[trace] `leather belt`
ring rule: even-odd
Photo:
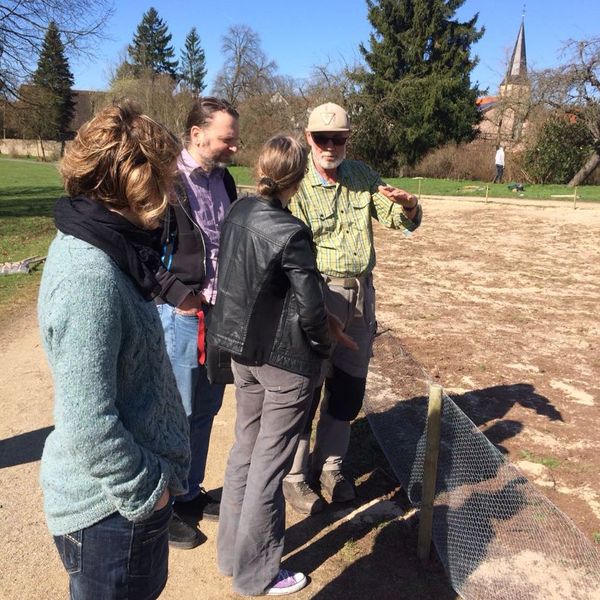
[[[336,286],[342,287],[345,289],[358,289],[359,285],[359,278],[355,277],[345,278],[341,278],[326,276],[325,279],[326,282]]]

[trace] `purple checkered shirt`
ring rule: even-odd
[[[230,203],[223,181],[224,170],[220,168],[214,169],[209,173],[205,172],[185,148],[179,156],[177,163],[179,171],[184,175],[192,214],[196,222],[202,230],[206,251],[206,274],[201,292],[210,304],[214,304],[216,299],[218,268],[219,241],[221,224]]]

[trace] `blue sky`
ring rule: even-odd
[[[221,38],[231,24],[246,24],[259,33],[265,53],[277,62],[281,74],[302,78],[308,76],[312,65],[329,62],[333,65],[351,64],[360,59],[359,42],[367,43],[371,28],[367,18],[367,6],[365,0],[305,0],[290,2],[283,0],[229,0],[225,2],[191,2],[187,0],[117,0],[115,11],[106,29],[107,39],[98,44],[94,59],[70,59],[77,89],[107,89],[111,65],[117,64],[145,11],[153,5],[163,20],[167,23],[178,58],[187,33],[194,25],[199,33],[207,61],[209,92],[213,78],[222,65]],[[525,6],[525,23],[528,64],[530,68],[546,68],[561,63],[559,50],[567,39],[581,39],[600,36],[600,3],[595,0],[530,0]],[[467,0],[458,13],[459,18],[466,19],[479,12],[479,25],[486,28],[483,39],[472,48],[480,60],[472,79],[494,94],[501,80],[518,31],[524,6],[521,0]]]

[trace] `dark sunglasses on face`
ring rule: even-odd
[[[349,136],[345,135],[333,135],[325,133],[311,133],[311,137],[317,146],[324,147],[331,143],[335,146],[340,147],[345,145],[348,140]]]

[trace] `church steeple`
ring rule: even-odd
[[[507,72],[502,85],[515,84],[528,84],[526,53],[524,22],[524,17],[523,17],[516,41],[508,67]]]

